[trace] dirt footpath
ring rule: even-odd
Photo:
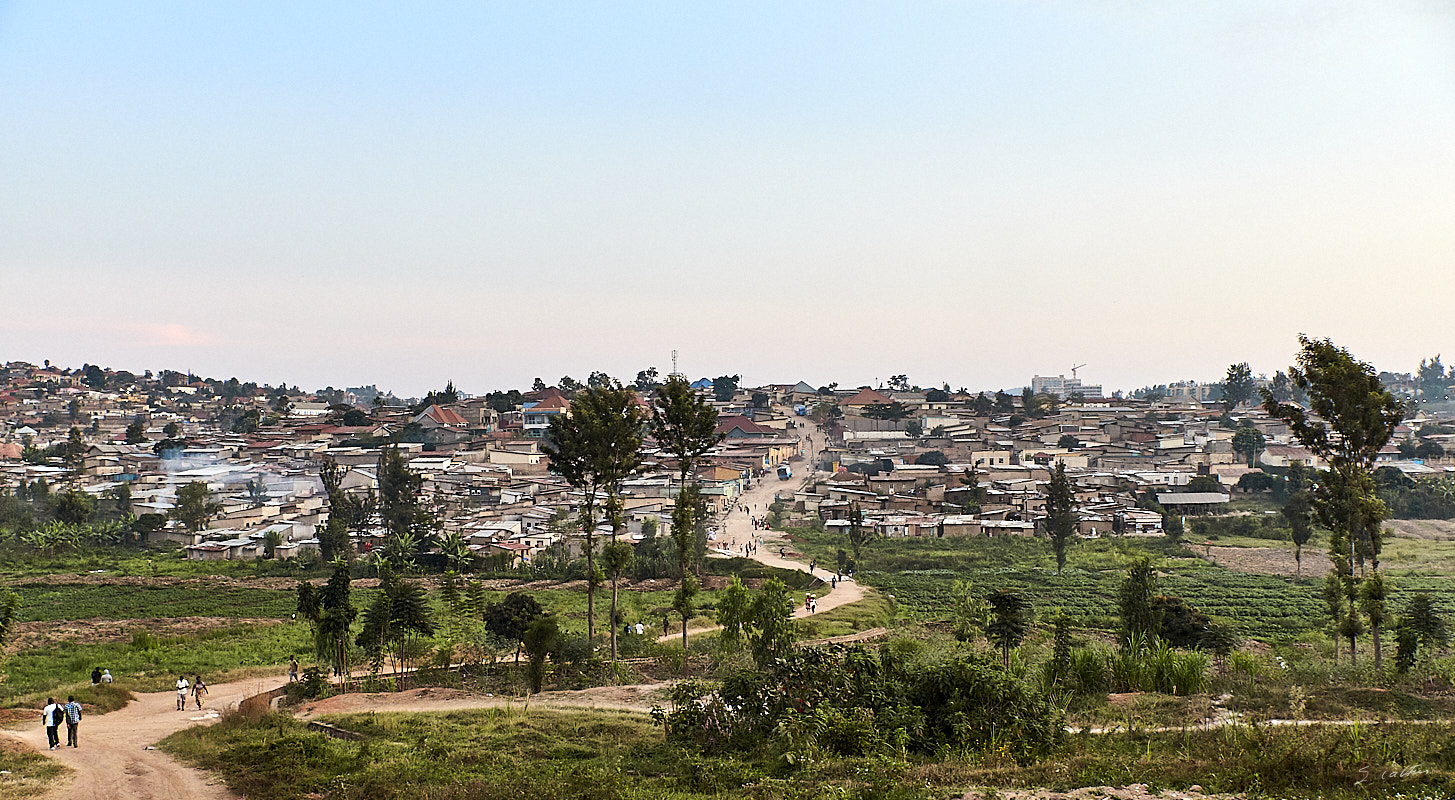
[[[173,732],[199,724],[210,724],[220,717],[220,711],[244,698],[281,685],[282,679],[254,680],[210,686],[200,712],[189,701],[189,711],[177,712],[175,691],[141,694],[124,708],[108,714],[84,717],[78,730],[79,747],[48,751],[45,733],[39,722],[39,708],[34,712],[34,721],[22,730],[4,732],[74,769],[73,779],[44,796],[48,800],[237,800],[235,796],[207,773],[189,768],[156,749],[148,749]]]
[[[519,696],[485,695],[447,688],[424,687],[397,693],[353,693],[334,696],[303,705],[294,714],[302,720],[324,715],[363,712],[435,712],[508,707],[525,708],[528,699]],[[531,697],[528,702],[531,707],[613,710],[648,713],[654,705],[665,704],[664,690],[672,683],[662,683],[597,687],[582,690],[545,692]]]

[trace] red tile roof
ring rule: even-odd
[[[736,415],[719,419],[716,430],[720,434],[725,434],[736,428],[746,434],[768,436],[775,435],[776,431],[758,424],[746,416]]]
[[[454,410],[436,405],[432,405],[423,411],[423,415],[428,416],[440,425],[464,427],[468,425],[468,421]]]
[[[851,397],[841,402],[844,406],[864,406],[876,404],[888,404],[894,402],[891,398],[884,395],[872,389],[864,389]]]

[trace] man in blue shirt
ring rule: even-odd
[[[82,717],[82,706],[76,702],[74,696],[68,696],[68,702],[64,707],[67,729],[68,746],[78,747],[77,736],[79,723]]]

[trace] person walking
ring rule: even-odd
[[[177,710],[181,711],[185,711],[188,692],[190,684],[184,675],[179,677],[176,683],[177,699]]]
[[[58,732],[59,726],[65,717],[65,713],[63,707],[56,703],[55,698],[47,698],[47,705],[43,708],[42,717],[46,731],[49,749],[54,750],[59,747],[59,737]]]
[[[296,682],[298,679],[299,666],[297,661],[296,656],[290,656],[290,662],[288,672],[288,682]]]
[[[71,747],[78,747],[78,727],[82,717],[82,708],[73,696],[68,696],[68,703],[63,707],[67,726],[67,745]]]
[[[208,689],[200,674],[196,676],[192,686],[192,693],[197,710],[202,710],[202,696],[208,693]]]

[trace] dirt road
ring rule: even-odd
[[[73,779],[44,796],[48,800],[236,800],[236,796],[204,772],[188,768],[158,750],[146,749],[175,731],[199,724],[209,724],[217,719],[220,711],[244,698],[281,685],[282,677],[265,681],[253,680],[210,686],[200,712],[192,705],[187,712],[176,711],[176,692],[141,694],[124,708],[108,714],[84,717],[79,727],[79,747],[48,751],[44,729],[40,726],[38,709],[35,723],[25,729],[5,732],[74,769]]]
[[[777,532],[754,529],[752,519],[766,515],[778,491],[790,495],[811,481],[814,471],[811,465],[816,464],[824,443],[823,433],[804,420],[802,433],[809,438],[808,456],[801,469],[802,474],[782,482],[772,475],[766,475],[738,498],[736,504],[716,521],[717,539],[709,545],[710,555],[743,556],[743,545],[762,540],[757,553],[746,556],[771,567],[810,572],[810,563],[779,556],[779,549],[784,541]],[[847,577],[826,594],[817,592],[817,614],[864,599],[865,589]],[[815,569],[810,573],[827,582],[833,574],[825,569]],[[688,636],[716,630],[717,626],[688,629]],[[682,637],[680,630],[659,637],[659,641],[670,641]],[[807,609],[800,605],[795,608],[793,618],[809,617]]]

